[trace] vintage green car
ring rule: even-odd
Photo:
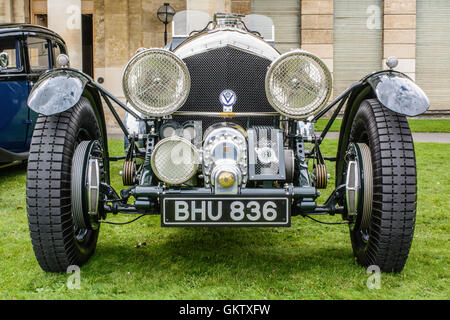
[[[428,110],[429,102],[425,94],[407,75],[393,70],[398,62],[395,58],[388,59],[389,69],[370,74],[330,100],[332,85],[331,74],[323,61],[311,53],[296,49],[282,55],[273,45],[273,26],[269,18],[257,15],[217,14],[204,28],[173,39],[165,48],[139,50],[124,69],[123,88],[128,103],[122,102],[86,75],[68,67],[68,56],[61,55],[58,59],[64,67],[50,71],[41,76],[30,95],[27,105],[39,115],[32,138],[27,177],[27,206],[30,232],[35,255],[43,270],[55,272],[66,271],[67,266],[84,264],[94,252],[102,223],[115,223],[108,218],[117,214],[138,215],[129,222],[146,215],[160,215],[163,227],[289,227],[295,216],[315,218],[321,215],[339,215],[342,219],[338,223],[348,224],[355,258],[363,266],[378,265],[383,272],[398,272],[404,268],[412,241],[416,210],[416,166],[413,142],[406,116],[418,115]],[[102,101],[111,111],[125,134],[126,146],[123,157],[110,157]],[[345,107],[338,148],[335,157],[323,157],[320,147],[332,123]],[[335,189],[323,205],[317,200],[330,179],[324,160],[336,162]],[[122,177],[124,188],[117,193],[110,184],[110,161],[123,161]],[[314,133],[314,123],[328,112],[332,115],[324,131],[319,135]],[[127,122],[123,122],[113,107],[112,101],[127,111]]]

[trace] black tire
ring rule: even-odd
[[[93,140],[100,139],[100,129],[93,110],[88,99],[82,97],[74,107],[60,114],[49,116],[40,115],[37,120],[31,143],[27,173],[27,205],[30,234],[35,255],[39,264],[44,271],[57,272],[66,272],[70,265],[82,266],[95,251],[99,230],[81,230],[74,227],[71,209],[71,176],[72,158],[76,147],[82,140]]]
[[[384,272],[399,272],[404,268],[412,242],[415,223],[417,191],[416,182],[416,167],[413,140],[406,117],[395,113],[385,108],[375,98],[362,101],[353,121],[349,141],[368,144],[371,152],[373,175],[373,192],[372,213],[369,224],[368,230],[361,230],[360,223],[361,217],[357,217],[355,225],[350,230],[353,251],[358,263],[364,266],[377,265]]]

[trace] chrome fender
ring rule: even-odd
[[[73,107],[78,102],[82,95],[86,86],[91,80],[90,78],[77,70],[64,68],[51,70],[41,76],[33,88],[28,98],[28,105],[30,109],[36,112],[47,116],[57,114],[65,111]]]
[[[410,116],[416,116],[421,114],[428,110],[430,103],[428,98],[421,88],[409,77],[401,72],[388,70],[375,73],[364,79],[372,88],[377,98],[383,106],[399,114]]]

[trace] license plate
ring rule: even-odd
[[[162,226],[290,226],[290,211],[289,198],[278,197],[256,198],[222,197],[224,198],[198,197],[189,198],[183,197],[165,197],[162,203]]]

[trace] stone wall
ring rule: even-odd
[[[103,78],[105,87],[116,95],[123,98],[121,86],[121,79],[124,66],[140,47],[150,48],[163,46],[163,37],[164,25],[156,18],[156,10],[165,2],[162,0],[82,0],[82,13],[92,13],[94,20],[94,68],[95,79]],[[383,67],[385,67],[385,59],[390,56],[396,56],[399,60],[398,70],[406,73],[415,79],[416,71],[416,0],[384,0],[383,15],[383,45],[380,49],[383,53]],[[324,60],[332,74],[334,70],[333,53],[333,19],[334,11],[333,0],[301,0],[300,14],[301,18],[301,48],[317,55]],[[170,0],[170,5],[174,7],[177,12],[188,9],[193,9],[207,11],[212,15],[215,11],[221,11],[245,14],[251,13],[251,0]],[[33,22],[33,12],[42,14],[47,12],[46,0],[0,0],[0,22]],[[170,41],[171,27],[169,23],[168,28],[168,36]]]
[[[333,25],[334,27],[333,17],[334,9],[333,0],[301,0],[301,48],[315,54],[323,60],[333,74]]]
[[[396,70],[407,73],[415,80],[415,64],[416,52],[415,48],[416,44],[416,0],[384,0],[384,24],[383,57],[384,57],[383,66],[385,66],[385,59],[391,56],[396,56],[399,60],[399,64]]]
[[[22,23],[29,22],[29,7],[30,3],[29,0],[0,0],[0,23],[15,22],[20,22]]]
[[[80,14],[81,10],[81,0],[48,0],[47,5],[49,9],[47,10],[48,14],[48,28],[49,28],[57,33],[64,39],[67,45],[71,68],[82,69],[83,65],[82,49],[81,20]]]
[[[122,83],[122,76],[123,70],[130,58],[134,56],[136,50],[143,47],[148,48],[164,46],[164,25],[157,18],[156,14],[157,10],[163,3],[163,1],[145,0],[94,0],[93,16],[94,18],[94,68],[95,79],[103,78],[104,82],[101,84],[115,95],[123,100]],[[116,133],[120,132],[115,124],[115,121],[108,109],[105,112],[110,133]],[[169,3],[178,12],[186,9],[186,4],[185,0],[173,0]],[[122,109],[116,108],[122,118],[124,113]],[[169,23],[168,28],[168,37],[170,41],[171,29]]]
[[[232,13],[245,14],[250,14],[251,12],[251,0],[230,0],[231,2],[231,11]]]
[[[102,77],[105,82],[102,84],[119,97],[123,96],[121,88],[121,78],[124,67],[131,57],[135,54],[136,50],[142,47],[148,48],[164,46],[164,38],[163,38],[164,26],[157,18],[156,13],[157,9],[162,5],[163,1],[145,0],[94,0],[94,53],[95,79]],[[177,11],[181,11],[186,9],[186,4],[185,0],[173,0],[169,3]],[[171,29],[169,23],[168,27],[169,41],[170,39]]]

